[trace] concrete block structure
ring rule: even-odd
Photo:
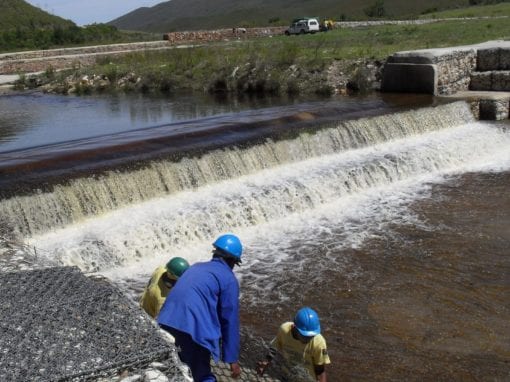
[[[481,91],[491,91],[492,85],[492,73],[489,71],[485,72],[475,72],[471,75],[471,79],[470,86],[471,86]]]
[[[383,73],[383,77],[381,87],[383,92],[403,92],[426,93],[435,95],[446,94],[451,94],[460,90],[467,90],[470,82],[470,73],[474,71],[476,67],[476,50],[470,46],[438,49],[431,49],[412,51],[398,52],[389,57]],[[429,71],[435,71],[437,75],[433,78],[425,77],[406,78],[407,71],[405,66],[410,64],[421,65],[424,73],[427,66]],[[428,84],[424,85],[425,80]]]
[[[509,103],[508,99],[481,99],[479,105],[479,119],[484,120],[501,120],[509,118]]]
[[[480,104],[475,107],[481,119],[499,119],[508,118],[510,103],[510,41],[489,41],[479,44],[437,49],[430,49],[398,52],[389,57],[383,71],[381,90],[387,92],[423,93],[439,96],[451,96],[469,91],[478,92],[476,98]],[[495,98],[489,92],[500,92]],[[485,95],[479,92],[488,92]]]
[[[492,80],[492,85],[491,90],[496,91],[503,91],[510,92],[510,70],[502,70],[498,71],[493,71],[491,76]]]
[[[510,70],[510,49],[507,47],[501,47],[497,48],[488,48],[479,50],[477,56],[477,70],[481,71],[502,70]]]
[[[438,83],[438,72],[437,65],[429,64],[405,63],[387,63],[384,68],[385,75],[384,76],[383,85],[386,92],[409,92],[435,94],[434,93]]]

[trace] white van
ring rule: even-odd
[[[304,34],[309,33],[314,34],[315,32],[319,32],[320,28],[319,22],[317,18],[303,18],[294,20],[292,24],[284,31],[285,35],[298,34]]]

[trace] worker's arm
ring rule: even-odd
[[[267,369],[271,364],[278,351],[281,351],[282,347],[282,328],[280,327],[276,336],[271,341],[269,345],[269,350],[265,360],[257,362],[257,372],[259,376],[262,376]]]
[[[235,362],[230,364],[231,373],[231,377],[233,378],[237,378],[239,377],[241,373],[241,369],[239,363],[237,362]]]
[[[327,382],[327,375],[325,369],[325,365],[314,365],[314,369],[316,377],[316,381],[319,382]]]
[[[222,357],[224,362],[231,364],[231,368],[237,369],[234,365],[238,365],[240,346],[240,334],[239,311],[239,287],[234,277],[231,282],[224,286],[221,293],[219,303],[219,317],[221,332]]]
[[[267,369],[271,364],[274,357],[276,353],[276,349],[272,347],[271,346],[265,360],[259,361],[257,363],[257,375],[262,376]],[[274,341],[273,339],[272,344]]]
[[[330,359],[328,354],[326,342],[324,338],[320,334],[314,338],[312,345],[313,345],[313,360],[314,370],[317,382],[327,382],[326,365],[331,364]]]

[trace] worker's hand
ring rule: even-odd
[[[237,362],[235,362],[230,364],[231,374],[232,378],[237,378],[239,377],[241,373],[241,369],[239,363]]]
[[[256,370],[258,375],[261,376],[263,375],[267,367],[269,366],[270,362],[266,360],[267,361],[261,361],[257,362],[257,368]]]

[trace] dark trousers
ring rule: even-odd
[[[194,382],[216,382],[216,379],[211,370],[210,362],[211,356],[210,351],[193,341],[192,337],[186,333],[164,325],[161,325],[162,328],[170,333],[175,338],[175,342],[180,360],[190,368]]]

